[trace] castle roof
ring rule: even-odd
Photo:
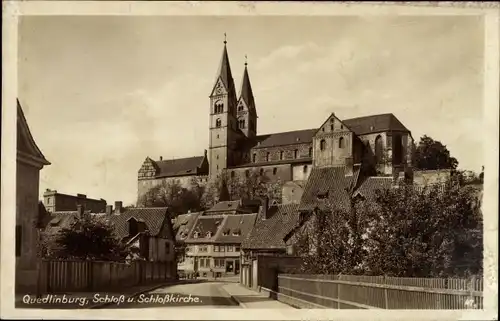
[[[261,211],[256,220],[255,225],[250,234],[246,237],[242,243],[242,248],[249,249],[271,249],[282,250],[287,249],[284,240],[285,236],[293,230],[299,223],[299,219],[298,204],[282,204],[271,206],[268,210],[268,218],[264,219],[264,215]]]
[[[343,123],[347,126],[357,135],[362,135],[379,132],[390,131],[399,131],[410,132],[391,112],[386,114],[380,114],[354,118],[343,120]]]
[[[154,161],[159,170],[156,177],[162,177],[183,176],[194,175],[198,174],[198,168],[200,168],[204,160],[205,156],[197,156],[193,157],[156,161]]]
[[[285,132],[269,134],[264,135],[260,135],[256,137],[257,145],[252,148],[265,148],[272,147],[289,145],[298,144],[308,144],[312,143],[312,139],[317,129],[304,129],[306,130],[301,130]]]

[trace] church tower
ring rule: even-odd
[[[240,92],[237,106],[238,128],[244,133],[246,137],[251,138],[255,138],[257,131],[257,115],[256,111],[254,98],[252,89],[248,73],[247,63],[245,60],[245,65],[241,88]]]
[[[237,139],[239,138],[236,111],[237,100],[234,82],[231,71],[227,50],[227,42],[225,39],[222,56],[214,86],[210,95],[210,117],[209,158],[209,173],[210,177],[214,177],[219,174],[222,170],[232,165],[237,162],[236,157]]]

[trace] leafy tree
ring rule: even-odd
[[[439,141],[435,141],[430,137],[424,135],[420,140],[415,150],[415,166],[420,169],[425,170],[450,169],[456,169],[458,165],[457,159],[451,156],[449,151],[446,146]]]
[[[352,212],[328,206],[328,208],[315,211],[307,222],[300,231],[297,236],[296,254],[303,258],[303,272],[317,274],[356,274],[360,273],[360,257],[363,254],[357,231],[358,227],[358,223]]]
[[[406,277],[434,277],[465,276],[482,272],[482,218],[476,193],[468,186],[462,186],[451,179],[448,183],[424,188],[416,188],[411,185],[403,185],[398,188],[379,192],[375,202],[365,202],[357,204],[356,211],[366,219],[366,238],[363,245],[366,251],[363,264],[366,273],[373,275],[384,275]]]
[[[164,181],[160,184],[152,188],[140,198],[138,204],[144,207],[169,207],[173,215],[183,214],[189,211],[198,211],[202,209],[202,195],[205,188],[195,179],[193,179],[191,189],[184,188],[178,183],[174,181]]]
[[[296,235],[296,253],[304,258],[303,270],[310,273],[382,275],[404,277],[465,277],[482,273],[483,231],[480,197],[476,186],[459,184],[454,177],[446,183],[423,188],[402,184],[397,188],[377,192],[376,199],[361,200],[351,200],[351,210],[341,210],[329,205],[322,209],[316,211]]]
[[[56,258],[69,259],[96,260],[109,261],[122,261],[128,253],[126,246],[115,236],[113,226],[108,222],[103,219],[89,215],[84,215],[83,217],[75,219],[69,227],[62,228],[54,237],[53,242],[49,247],[52,251],[49,255]]]

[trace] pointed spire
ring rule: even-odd
[[[234,84],[231,71],[228,54],[227,51],[227,46],[226,33],[224,33],[224,46],[222,55],[219,67],[217,74],[217,79],[219,79],[220,78],[226,87],[228,91],[234,90]]]
[[[248,66],[247,60],[247,56],[245,54],[245,65],[243,77],[242,84],[240,92],[240,99],[243,99],[244,101],[251,110],[255,107],[254,102],[254,98],[252,89],[248,73],[247,65]]]

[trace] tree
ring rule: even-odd
[[[46,247],[52,251],[45,254],[52,257],[66,259],[96,260],[107,261],[123,261],[128,253],[126,246],[115,236],[113,226],[106,220],[89,215],[85,215],[77,219],[68,227],[63,228],[54,236],[53,243]]]
[[[458,166],[458,162],[456,158],[450,156],[450,153],[446,146],[439,141],[435,141],[430,137],[424,135],[420,140],[415,150],[415,166],[419,169],[426,170],[449,169],[455,170]]]
[[[172,214],[175,215],[186,213],[189,211],[198,211],[202,209],[202,197],[204,190],[204,188],[195,177],[191,182],[191,189],[184,188],[178,183],[174,181],[162,181],[162,183],[152,188],[140,198],[138,204],[144,207],[169,207]]]
[[[358,223],[352,212],[330,206],[321,210],[317,209],[297,235],[296,253],[303,258],[303,264],[302,269],[304,273],[321,274],[358,274],[360,269],[359,265],[362,254],[362,248],[358,238]]]
[[[483,232],[483,221],[480,209],[480,197],[475,186],[459,184],[457,177],[452,177],[447,183],[422,188],[401,182],[400,187],[376,192],[376,198],[365,200],[351,197],[350,209],[339,209],[329,204],[315,211],[296,235],[296,253],[304,258],[303,270],[310,273],[383,275],[402,277],[465,277],[482,274]]]
[[[372,275],[383,275],[405,277],[464,277],[469,275],[482,273],[482,217],[476,195],[470,186],[462,186],[452,179],[445,184],[422,188],[416,188],[411,185],[402,185],[398,188],[379,192],[374,202],[363,202],[356,205],[356,211],[366,219],[366,238],[363,245],[366,251],[362,264],[365,268],[365,273]]]

